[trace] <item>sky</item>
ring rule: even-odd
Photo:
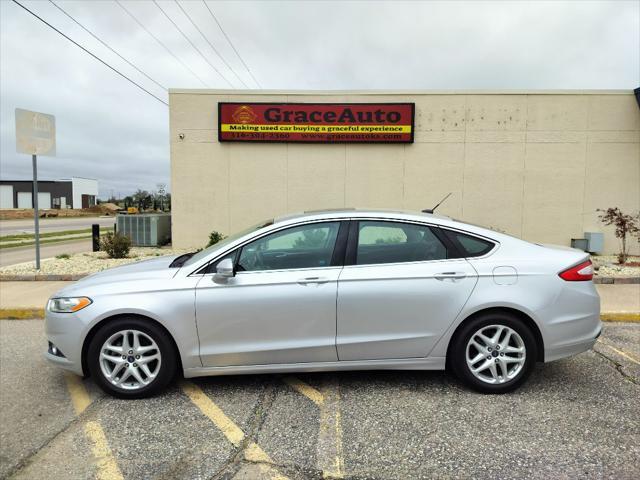
[[[141,1],[106,1],[59,1],[55,3],[142,72],[129,65],[61,12],[50,1],[18,1],[163,101],[168,102],[167,88],[234,88],[347,90],[448,89],[632,89],[640,86],[640,0],[584,1],[223,1]],[[109,69],[9,0],[0,0],[0,179],[31,179],[30,156],[16,153],[14,109],[20,108],[56,115],[57,157],[39,157],[39,179],[54,179],[81,176],[99,179],[100,198],[129,194],[138,189],[156,190],[159,183],[170,185],[169,119],[168,107]],[[239,58],[205,6],[211,10],[257,82]],[[125,8],[173,53],[168,53],[162,46],[125,12]],[[190,42],[183,37],[167,16],[186,34]],[[206,38],[189,22],[186,11]]]

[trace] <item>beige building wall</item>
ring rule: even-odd
[[[454,218],[495,228],[531,241],[569,245],[571,238],[582,238],[585,231],[605,232],[605,251],[614,253],[619,246],[611,228],[604,228],[597,220],[596,209],[617,206],[630,213],[640,210],[640,112],[632,91],[492,92],[409,92],[387,93],[353,92],[270,92],[262,94],[238,91],[170,90],[171,182],[173,216],[173,244],[179,248],[203,247],[212,229],[229,234],[266,218],[313,209],[345,207],[371,207],[418,210],[431,207],[450,191],[454,193],[438,211]],[[217,103],[222,101],[251,102],[416,102],[415,144],[279,144],[219,143],[217,139]]]

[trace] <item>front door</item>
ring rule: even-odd
[[[339,360],[358,360],[419,358],[426,357],[459,313],[469,297],[477,281],[477,274],[471,265],[462,258],[450,259],[450,253],[431,228],[424,225],[384,221],[360,221],[357,229],[352,229],[346,258],[353,265],[345,265],[339,280],[337,308],[338,321],[337,347]]]
[[[249,243],[229,254],[236,266],[236,276],[225,280],[216,279],[212,274],[204,275],[196,289],[196,312],[201,358],[204,366],[230,366],[337,361],[336,345],[336,303],[337,281],[341,270],[342,258],[334,254],[341,222],[336,221],[305,224],[288,228],[269,234]],[[346,237],[345,225],[339,238]]]

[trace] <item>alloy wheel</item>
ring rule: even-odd
[[[469,370],[477,379],[489,384],[503,384],[516,378],[523,368],[526,360],[526,348],[522,337],[513,329],[504,325],[487,325],[477,330],[470,338],[466,347],[466,360]]]
[[[161,365],[161,352],[156,342],[147,334],[138,330],[129,329],[116,332],[105,341],[100,350],[99,364],[103,376],[113,385],[122,389],[131,390],[137,390],[147,386],[153,382],[160,371]]]

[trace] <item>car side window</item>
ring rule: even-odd
[[[261,238],[242,247],[237,264],[237,271],[254,271],[326,267],[330,266],[339,229],[340,222],[322,222],[303,225],[276,232]]]
[[[464,258],[481,256],[491,251],[495,244],[492,242],[470,235],[448,230],[444,230],[448,237],[461,248]]]
[[[372,221],[361,221],[359,224],[358,241],[356,255],[356,264],[360,265],[439,260],[448,258],[447,250],[445,246],[434,234],[430,227],[422,225],[396,222]]]

